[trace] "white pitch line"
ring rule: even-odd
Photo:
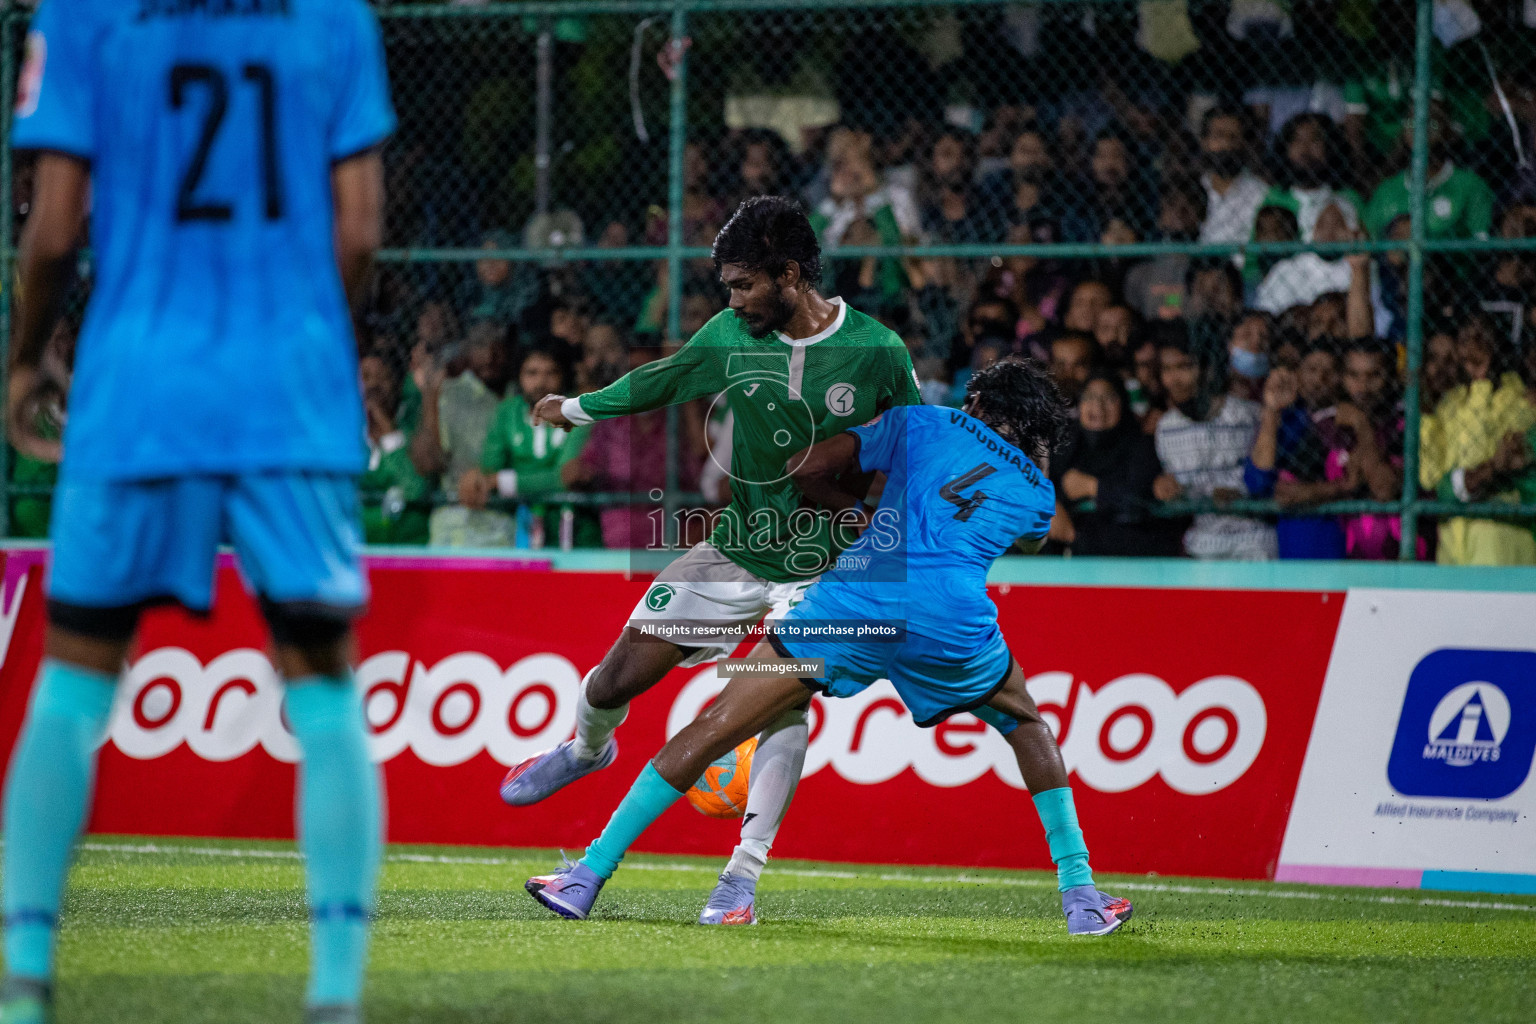
[[[1166,883],[1116,882],[1112,887],[1123,890],[1219,897],[1273,898],[1536,913],[1536,904],[1530,904],[1322,892],[1303,890],[1197,886]],[[894,873],[865,874],[860,872],[773,867],[770,874],[790,877],[853,880],[863,879],[922,884],[966,884],[1032,888],[1056,887],[1053,880],[966,875],[917,875]],[[82,842],[79,848],[93,852],[153,855],[187,855],[255,859],[302,860],[302,854],[296,850],[247,849]],[[526,859],[391,853],[384,857],[389,862],[451,865],[504,866]],[[627,870],[667,872],[716,872],[713,867],[685,863],[638,862],[626,865]]]

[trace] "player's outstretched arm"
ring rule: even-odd
[[[725,367],[727,351],[713,340],[718,332],[717,319],[705,326],[687,343],[671,355],[643,365],[603,389],[575,398],[553,395],[544,397],[535,407],[534,420],[564,427],[587,425],[597,420],[627,416],[692,401],[724,390],[728,383]]]
[[[546,396],[537,402],[532,413],[532,418],[535,425],[545,423],[568,430],[572,429],[575,424],[563,414],[562,407],[569,400],[565,395],[552,394]]]
[[[78,158],[52,152],[41,154],[36,168],[34,205],[23,234],[19,251],[16,328],[12,340],[10,375],[7,392],[7,426],[9,439],[19,452],[43,461],[58,461],[62,453],[60,442],[43,438],[36,428],[36,414],[41,386],[40,362],[54,322],[71,259],[80,240],[86,216],[90,179],[89,164]]]

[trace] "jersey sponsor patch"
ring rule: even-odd
[[[838,382],[829,387],[825,395],[825,403],[828,409],[835,414],[841,416],[851,414],[855,407],[856,386],[850,383]]]
[[[34,113],[38,107],[47,57],[47,41],[42,32],[33,30],[27,35],[25,61],[19,79],[15,111],[16,117],[25,118]]]

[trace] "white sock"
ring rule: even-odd
[[[583,678],[577,702],[577,716],[574,746],[574,752],[579,759],[591,761],[597,759],[613,734],[626,718],[629,710],[627,703],[615,709],[600,709],[593,706],[587,701],[587,689],[596,667]]]
[[[803,709],[785,713],[760,734],[750,773],[748,796],[740,840],[725,870],[730,874],[758,879],[765,867],[770,849],[792,799],[802,771],[808,745],[807,713]]]

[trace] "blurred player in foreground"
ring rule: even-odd
[[[734,415],[730,465],[731,505],[721,513],[709,538],[670,563],[656,578],[611,649],[581,683],[575,738],[510,768],[500,793],[509,805],[529,805],[612,763],[618,753],[614,733],[627,715],[628,703],[657,683],[673,668],[712,661],[729,654],[760,619],[780,616],[828,566],[851,536],[835,538],[830,516],[805,507],[785,468],[786,456],[893,407],[922,401],[905,343],[879,322],[819,293],[821,254],[814,230],[800,206],[779,196],[746,200],[716,238],[712,257],[731,302],[676,353],[632,372],[608,388],[576,398],[549,396],[538,404],[534,418],[568,427],[719,395]],[[761,728],[739,843],[700,915],[700,924],[751,923],[754,913],[755,888],[802,771],[808,739],[805,693]]]
[[[795,484],[822,507],[854,510],[868,527],[828,574],[771,631],[750,657],[787,670],[733,678],[713,704],[673,738],[644,770],[582,861],[526,883],[535,900],[566,918],[586,918],[600,890],[638,836],[720,756],[806,697],[807,688],[835,697],[852,696],[880,678],[889,678],[921,727],[930,727],[959,712],[973,712],[1008,738],[1044,826],[1071,935],[1108,935],[1132,916],[1131,903],[1096,890],[1059,747],[1026,690],[1024,674],[1005,644],[984,582],[991,562],[1012,548],[1039,549],[1056,504],[1045,461],[1067,419],[1066,407],[1047,374],[1033,363],[1005,362],[979,373],[968,383],[965,411],[926,406],[893,408],[870,423],[825,440],[793,460]],[[877,471],[889,476],[879,507],[871,514],[838,479],[851,471]],[[855,622],[905,624],[902,636],[869,640],[830,639],[829,629]],[[800,676],[807,658],[825,660],[819,677]]]
[[[18,311],[7,399],[8,436],[29,456],[58,459],[62,452],[32,430],[43,351],[89,207],[96,279],[79,345],[55,502],[45,657],[11,765],[4,804],[5,1024],[48,1020],[57,922],[69,857],[90,805],[97,749],[112,710],[116,682],[144,607],[170,601],[199,613],[210,608],[217,545],[231,542],[269,623],[286,692],[286,717],[301,748],[299,831],[307,869],[313,945],[308,1000],[310,1021],[356,1021],[381,844],[381,794],[348,661],[353,616],[365,605],[356,478],[364,466],[364,429],[352,312],[364,296],[381,230],[383,172],[377,149],[394,129],[378,25],[362,0],[252,0],[239,4],[193,4],[171,0],[46,0],[32,21],[12,143],[39,152],[35,203],[20,246]]]

